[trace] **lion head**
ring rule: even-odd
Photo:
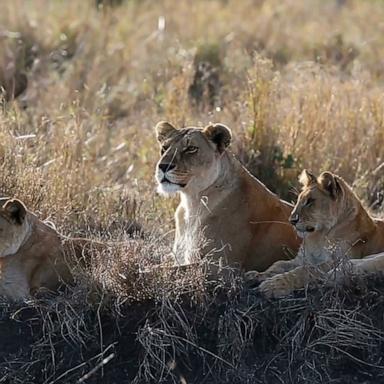
[[[27,216],[27,210],[23,203],[16,199],[4,198],[0,198],[0,257],[3,257],[15,254],[27,239],[30,232],[30,225]]]
[[[172,194],[177,192],[194,193],[198,193],[205,190],[216,181],[221,171],[220,160],[231,141],[231,130],[222,124],[211,124],[204,128],[189,127],[178,129],[167,122],[160,122],[156,126],[157,139],[161,148],[161,156],[156,167],[156,176],[159,192],[166,194]]]
[[[298,197],[297,202],[290,216],[290,221],[300,236],[302,237],[306,234],[317,231],[328,231],[334,227],[342,218],[345,219],[354,213],[358,208],[359,201],[342,178],[329,172],[323,172],[318,178],[308,171],[304,170],[300,175],[299,180],[302,185],[302,190]]]

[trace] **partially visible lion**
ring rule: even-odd
[[[379,272],[382,273],[384,272],[384,253],[382,252],[380,253],[374,254],[366,257],[362,259],[355,259],[351,260],[351,272],[356,274],[373,273]]]
[[[57,232],[50,226],[38,219],[34,214],[30,212],[20,200],[7,198],[0,198],[0,295],[11,300],[21,300],[29,297],[42,288],[53,290],[57,289],[62,282],[70,281],[71,277],[69,269],[65,260],[61,241]]]
[[[266,295],[272,297],[284,296],[296,289],[302,288],[312,277],[335,268],[345,259],[357,259],[384,251],[384,221],[371,217],[355,194],[342,178],[329,172],[323,172],[318,178],[304,169],[299,179],[303,187],[290,217],[290,221],[303,241],[302,245],[296,258],[290,261],[281,261],[276,263],[263,274],[258,277],[266,279],[258,288]],[[351,265],[359,265],[364,264],[364,260],[353,260]],[[373,263],[366,259],[367,266],[370,262],[373,269]]]
[[[204,256],[211,260],[222,260],[222,264],[240,267],[244,270],[264,271],[276,261],[288,258],[287,248],[296,254],[300,241],[287,219],[293,206],[280,199],[249,173],[228,149],[232,136],[229,128],[221,124],[211,124],[204,128],[189,127],[178,129],[167,122],[159,122],[156,127],[157,139],[161,148],[161,155],[156,168],[156,176],[159,192],[168,195],[178,193],[181,201],[175,213],[176,229],[174,245],[174,254],[177,264],[182,265],[189,264]]]

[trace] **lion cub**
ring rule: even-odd
[[[64,259],[64,254],[61,241],[57,232],[52,228],[37,218],[34,214],[30,212],[20,200],[7,198],[0,198],[0,295],[11,300],[21,300],[29,297],[41,288],[55,290],[64,281],[69,281],[71,277],[69,269]]]
[[[303,187],[290,217],[290,221],[303,241],[297,257],[290,261],[279,261],[260,276],[264,278],[271,277],[260,284],[259,290],[270,297],[277,297],[287,295],[295,289],[304,287],[311,274],[320,274],[337,266],[343,258],[356,259],[384,251],[384,221],[372,218],[348,185],[342,178],[329,172],[323,172],[318,178],[304,169],[299,179]],[[356,266],[361,260],[356,260]]]

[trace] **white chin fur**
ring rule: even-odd
[[[158,184],[157,192],[163,195],[172,195],[176,193],[181,191],[182,189],[180,186],[175,184],[163,182]]]

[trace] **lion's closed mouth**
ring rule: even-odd
[[[307,233],[311,233],[315,231],[315,227],[309,226],[305,226],[307,227],[302,227],[300,228],[296,227],[296,231],[301,234],[302,234],[302,236]]]
[[[163,177],[163,179],[161,181],[162,185],[164,183],[177,185],[183,188],[187,185],[186,184],[178,183],[176,183],[172,182],[165,177]]]

